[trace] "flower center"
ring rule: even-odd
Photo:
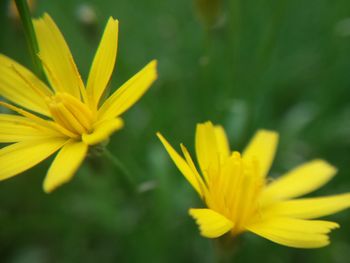
[[[264,179],[259,174],[259,163],[257,159],[247,160],[242,159],[239,152],[234,152],[220,167],[215,176],[208,176],[209,179],[207,183],[210,196],[210,198],[206,200],[208,207],[209,207],[221,213],[234,222],[234,228],[231,230],[234,235],[244,231],[244,227],[254,214],[258,212],[258,199],[264,185]]]
[[[94,116],[90,109],[84,103],[72,96],[66,93],[62,93],[58,92],[53,96],[47,99],[47,102],[54,121],[67,130],[68,130],[76,135],[80,135],[92,132],[92,127],[94,120]]]

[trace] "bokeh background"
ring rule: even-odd
[[[112,136],[108,147],[126,166],[139,186],[138,194],[131,194],[126,182],[118,169],[105,158],[88,159],[71,182],[49,195],[43,193],[42,182],[49,164],[49,160],[18,176],[0,183],[0,262],[23,263],[68,262],[217,262],[215,242],[200,237],[196,225],[187,213],[188,208],[202,206],[199,199],[168,157],[155,135],[160,130],[174,146],[182,142],[193,152],[195,124],[207,120],[223,125],[228,132],[232,148],[240,151],[258,127],[280,131],[281,141],[270,177],[274,177],[305,161],[320,157],[326,159],[340,169],[334,180],[312,196],[350,191],[350,2],[346,0],[192,0],[163,1],[155,0],[82,1],[38,0],[32,14],[39,17],[45,11],[52,16],[65,36],[82,75],[86,79],[92,59],[109,15],[120,20],[118,59],[111,84],[112,91],[155,57],[159,62],[159,78],[142,100],[124,115],[126,127]],[[324,249],[306,250],[283,247],[248,233],[241,236],[235,262],[254,262],[289,263],[294,262],[349,263],[350,247],[350,210],[328,218],[340,223],[342,228],[331,233],[332,244]],[[2,0],[0,4],[0,52],[32,68],[29,54],[20,24],[8,11],[8,1]]]

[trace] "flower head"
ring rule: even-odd
[[[272,131],[262,130],[258,131],[242,154],[236,151],[231,152],[224,129],[220,126],[215,126],[210,122],[197,125],[195,141],[196,154],[201,173],[199,173],[187,149],[182,144],[181,147],[184,158],[177,153],[161,134],[157,134],[175,164],[206,204],[207,208],[197,208],[189,210],[190,215],[195,219],[203,236],[210,238],[215,238],[228,233],[235,236],[245,231],[249,231],[277,243],[287,246],[301,248],[316,248],[325,246],[329,244],[328,232],[340,226],[334,222],[312,219],[335,213],[350,206],[350,193],[325,197],[294,199],[317,189],[328,182],[336,174],[336,169],[323,160],[315,160],[301,165],[270,183],[266,178],[273,161],[278,141],[278,134]]]
[[[16,175],[32,167],[59,150],[48,172],[44,182],[44,191],[49,192],[64,183],[70,180],[86,156],[89,146],[103,142],[114,132],[122,128],[123,122],[120,115],[133,105],[147,90],[157,77],[156,66],[156,61],[152,61],[125,83],[108,98],[103,99],[113,71],[117,52],[118,38],[118,21],[110,17],[107,24],[91,67],[86,86],[84,85],[73,59],[70,51],[59,29],[47,13],[42,18],[33,20],[40,51],[38,55],[41,60],[50,88],[30,71],[13,60],[0,54],[0,95],[13,104],[0,101],[1,105],[19,114],[0,114],[0,143],[12,143],[0,150],[0,181]]]

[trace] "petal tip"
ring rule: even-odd
[[[60,183],[55,183],[51,180],[46,179],[49,177],[46,176],[44,181],[43,184],[43,189],[46,194],[50,194],[51,193],[57,188],[63,184],[68,182],[68,180],[64,181],[60,181]]]
[[[338,172],[338,168],[326,161],[322,159],[316,159],[313,161],[315,165],[317,165],[326,171],[333,176]]]
[[[114,18],[111,15],[108,19],[107,23],[106,24],[106,29],[108,26],[112,26],[117,33],[118,33],[119,25],[119,20]]]
[[[44,192],[47,194],[53,193],[52,192],[54,189],[55,188],[51,186],[44,182],[43,187]]]
[[[119,24],[119,20],[114,18],[115,17],[110,16],[108,20],[109,23],[110,21],[113,22],[118,25]]]
[[[40,19],[48,21],[52,21],[53,20],[51,16],[50,17],[49,13],[45,12],[38,18]]]
[[[158,130],[156,133],[156,135],[161,141],[163,137],[162,135]]]
[[[155,59],[153,59],[148,65],[153,72],[156,80],[157,77],[158,79],[158,61]]]
[[[71,178],[68,178],[65,180],[53,182],[52,180],[48,180],[47,177],[48,179],[47,175],[43,183],[43,189],[46,194],[50,194],[51,193],[56,189],[62,185],[69,182]]]
[[[259,134],[272,137],[276,139],[280,138],[279,137],[279,133],[277,131],[265,129],[260,129],[256,132]]]

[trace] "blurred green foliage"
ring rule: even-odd
[[[115,89],[154,57],[159,60],[159,79],[141,101],[125,114],[126,127],[112,137],[108,147],[128,168],[140,184],[141,193],[135,196],[130,195],[119,171],[105,159],[88,159],[71,182],[49,195],[43,193],[41,185],[50,161],[46,161],[21,175],[0,183],[0,261],[15,263],[74,262],[212,262],[216,260],[214,242],[199,236],[197,228],[187,213],[188,207],[200,207],[201,203],[195,193],[174,166],[154,134],[159,130],[175,145],[183,141],[193,152],[194,124],[207,120],[222,124],[228,132],[233,149],[241,150],[257,128],[275,129],[281,133],[281,140],[271,176],[276,176],[305,161],[318,157],[326,159],[339,168],[339,173],[333,181],[314,195],[347,192],[350,188],[350,2],[346,0],[289,0],[232,0],[222,1],[220,10],[213,9],[217,22],[213,28],[201,23],[206,15],[196,4],[210,2],[181,0],[175,1],[144,0],[134,1],[106,1],[94,0],[48,1],[38,0],[34,15],[38,16],[45,12],[50,13],[64,34],[82,75],[85,80],[105,24],[109,15],[119,19],[120,27],[118,59],[110,89]],[[332,244],[328,247],[316,250],[299,250],[280,246],[250,234],[243,234],[235,262],[254,262],[289,263],[294,262],[349,263],[350,235],[350,210],[331,217],[343,227],[331,234]],[[20,24],[7,16],[7,1],[0,1],[0,52],[31,68],[30,58]],[[90,7],[97,17],[86,21],[81,16],[82,5]]]

